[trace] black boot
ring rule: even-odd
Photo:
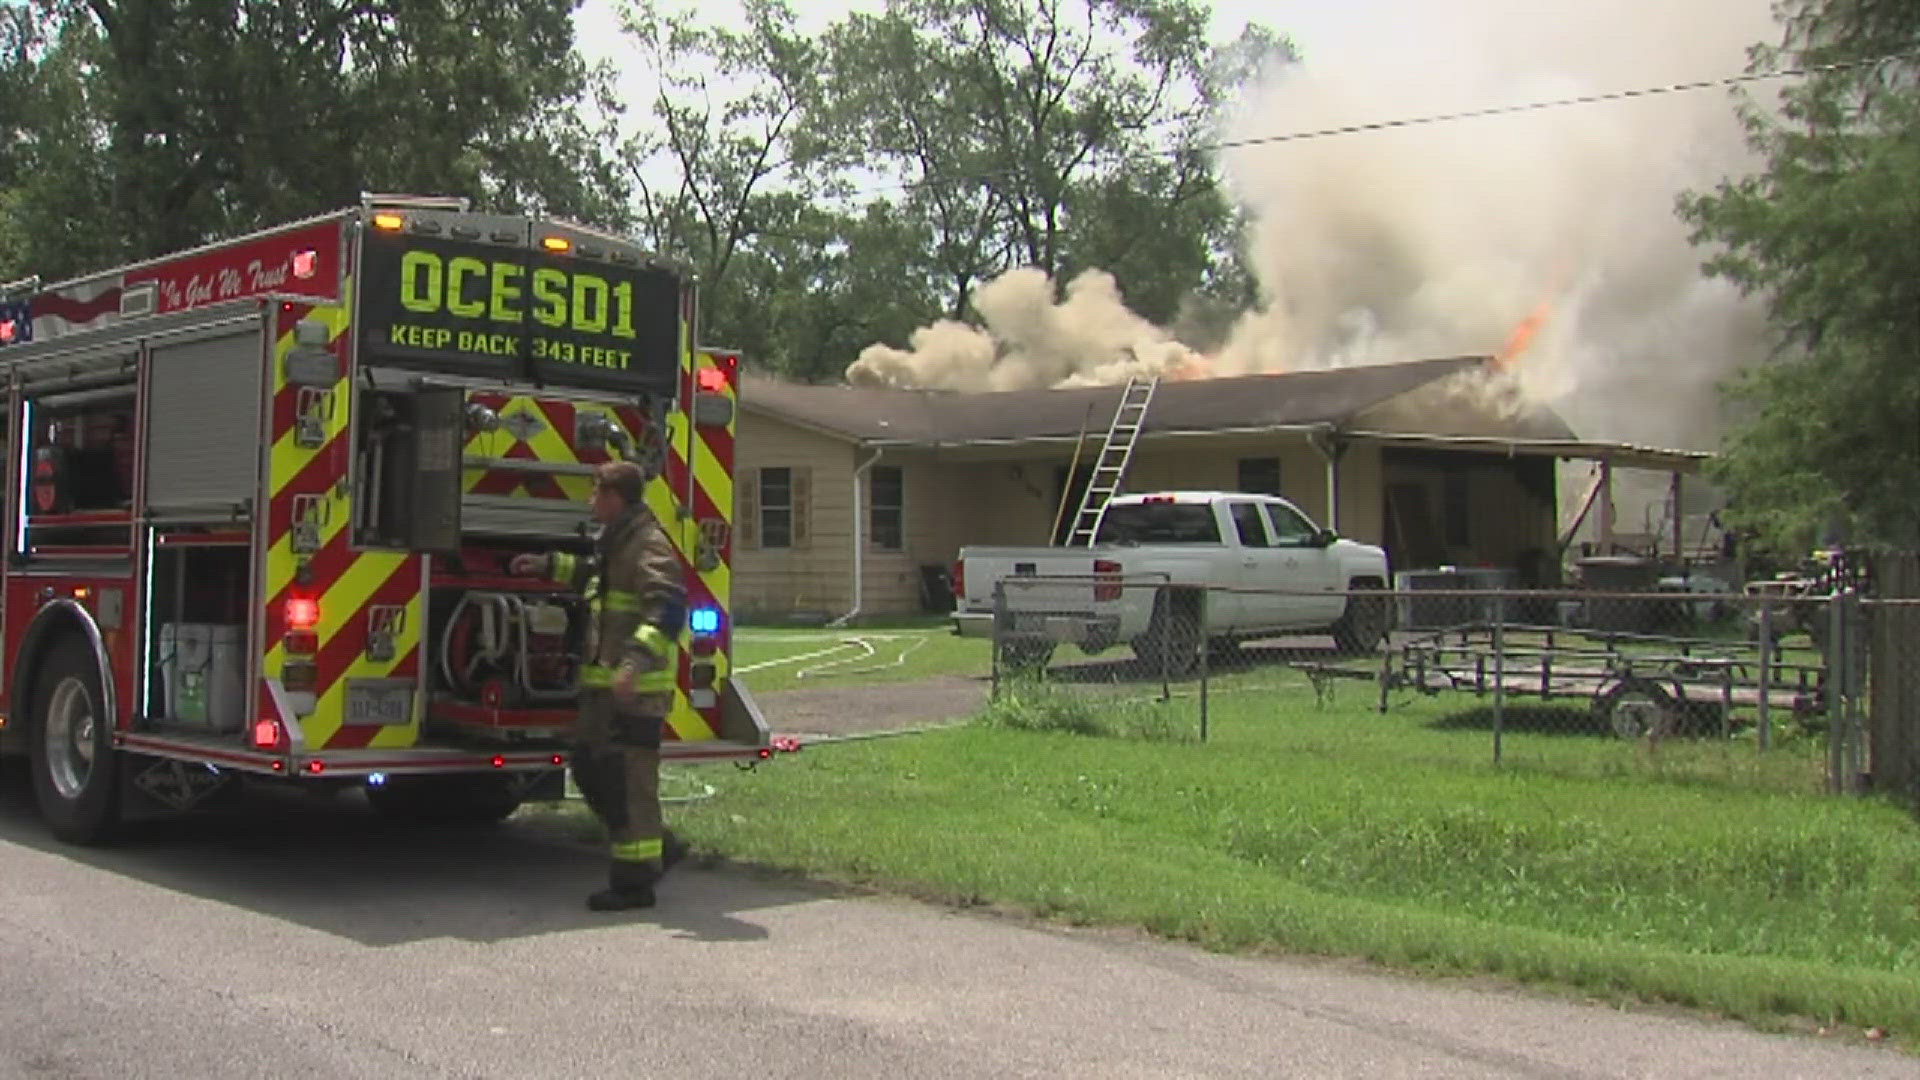
[[[588,909],[598,912],[613,912],[654,907],[656,901],[653,885],[656,874],[651,864],[616,860],[611,863],[608,888],[591,894],[587,901]]]

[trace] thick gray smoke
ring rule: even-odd
[[[1067,284],[1064,298],[1035,270],[1017,271],[981,289],[976,304],[985,329],[950,323],[924,329],[906,350],[874,345],[848,371],[854,381],[983,390],[1113,380],[1135,370],[1236,374],[1504,351],[1531,315],[1536,329],[1509,369],[1526,397],[1553,405],[1585,437],[1707,447],[1715,438],[1715,383],[1764,349],[1762,312],[1724,284],[1705,280],[1673,206],[1677,194],[1753,168],[1726,92],[1708,90],[1248,147],[1227,151],[1222,161],[1232,192],[1254,215],[1246,249],[1262,287],[1262,307],[1244,316],[1219,354],[1205,359],[1127,311],[1110,276],[1091,273]],[[1712,78],[1740,72],[1748,45],[1776,37],[1766,0],[1627,0],[1605,5],[1489,0],[1433,5],[1406,0],[1389,19],[1370,18],[1343,37],[1302,43],[1306,62],[1271,74],[1238,114],[1223,119],[1223,136],[1235,140]]]

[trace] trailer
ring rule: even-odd
[[[646,500],[681,554],[689,603],[663,757],[752,762],[770,755],[768,730],[748,691],[731,673],[730,569],[739,356],[696,346],[697,289],[690,271],[616,236],[558,219],[473,212],[463,199],[367,195],[359,206],[73,281],[0,286],[0,441],[5,441],[4,565],[0,567],[0,754],[27,756],[40,810],[56,835],[81,842],[107,834],[136,797],[182,811],[241,781],[361,788],[382,812],[405,818],[497,820],[527,799],[559,797],[576,694],[585,601],[558,584],[509,576],[517,552],[590,549],[587,496],[594,466],[620,455],[647,467]]]
[[[1586,702],[1597,727],[1624,738],[1730,734],[1738,711],[1804,717],[1824,713],[1827,669],[1823,656],[1811,650],[1781,649],[1772,641],[1761,643],[1520,624],[1473,623],[1410,634],[1383,656],[1378,669],[1350,674],[1379,681],[1381,711],[1385,711],[1390,691],[1407,688],[1427,695],[1465,691],[1481,697],[1498,691],[1508,698],[1547,701],[1574,699]]]

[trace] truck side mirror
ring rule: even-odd
[[[1332,546],[1339,538],[1337,531],[1331,528],[1321,528],[1312,536],[1312,543],[1314,547],[1325,548]]]

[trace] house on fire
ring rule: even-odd
[[[1118,386],[1039,391],[976,393],[794,384],[748,375],[740,390],[733,597],[743,620],[880,617],[925,611],[941,600],[931,583],[964,544],[1046,544],[1063,538],[1121,396]],[[1160,383],[1125,478],[1124,490],[1206,489],[1280,494],[1343,535],[1385,547],[1396,571],[1457,565],[1506,568],[1520,585],[1555,585],[1562,561],[1557,462],[1574,458],[1598,462],[1604,478],[1616,467],[1659,470],[1678,477],[1696,471],[1705,454],[1580,440],[1551,410],[1509,408],[1476,390],[1486,358],[1463,357],[1331,370]],[[1610,498],[1599,497],[1601,535],[1610,533]]]

